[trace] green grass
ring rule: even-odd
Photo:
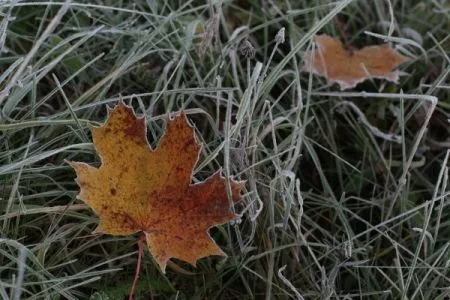
[[[137,260],[137,236],[122,237],[92,234],[99,220],[76,196],[79,190],[74,181],[75,174],[65,160],[100,163],[91,142],[89,127],[105,121],[107,105],[112,106],[121,98],[147,119],[150,145],[155,147],[164,129],[165,115],[184,108],[205,146],[194,172],[194,181],[205,179],[222,166],[224,174],[247,180],[243,201],[236,206],[242,221],[212,229],[210,233],[229,257],[204,257],[195,268],[174,259],[164,276],[145,250],[137,294],[137,299],[448,299],[450,295],[450,199],[449,195],[450,101],[450,6],[446,1],[380,0],[374,1],[282,0],[215,1],[206,4],[202,1],[101,1],[62,2],[2,1],[0,5],[0,299],[124,299],[131,287]],[[389,41],[411,60],[401,67],[407,73],[397,85],[373,79],[345,92],[317,76],[301,72],[302,54],[312,47],[312,36],[319,32],[339,37],[336,18],[346,25],[345,32],[351,43],[360,47]],[[255,58],[247,58],[240,53],[240,44],[247,39],[255,46]],[[273,38],[285,26],[286,41],[277,45]],[[206,24],[213,24],[208,34],[214,37],[210,46],[203,34]],[[389,135],[399,136],[400,143],[386,139]]]

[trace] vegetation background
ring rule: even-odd
[[[242,214],[241,221],[211,230],[211,234],[229,256],[203,258],[195,268],[174,259],[163,276],[146,250],[137,291],[137,299],[448,299],[450,295],[450,203],[448,182],[450,87],[450,3],[444,0],[397,0],[353,1],[305,0],[183,1],[169,0],[101,1],[3,1],[0,5],[0,299],[123,299],[128,296],[136,267],[137,238],[91,234],[99,219],[77,198],[78,188],[74,181],[75,173],[64,160],[86,161],[98,166],[88,127],[105,121],[106,105],[113,106],[121,97],[147,118],[151,147],[156,147],[168,113],[184,109],[196,127],[198,138],[206,145],[194,173],[194,180],[203,180],[222,166],[225,173],[247,181],[245,196],[237,208]],[[357,47],[388,42],[410,59],[400,68],[406,73],[397,84],[372,79],[345,93],[322,78],[301,71],[302,54],[313,46],[312,39],[316,33],[327,33]]]

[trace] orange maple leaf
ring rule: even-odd
[[[370,78],[374,78],[385,79],[392,82],[397,83],[401,73],[397,70],[393,71],[398,65],[408,60],[407,58],[399,54],[387,44],[376,46],[368,46],[359,50],[351,51],[344,49],[341,42],[327,35],[316,35],[314,39],[317,47],[315,51],[307,51],[304,56],[304,65],[303,70],[326,77],[330,83],[338,83],[342,90],[355,87],[359,83]]]
[[[92,167],[85,163],[75,162],[70,163],[77,173],[76,181],[80,187],[78,198],[87,203],[99,217],[100,222],[95,232],[117,235],[127,235],[142,231],[145,235],[148,247],[154,258],[164,273],[168,259],[175,257],[186,261],[195,266],[198,259],[211,255],[225,255],[207,232],[210,227],[228,222],[236,218],[236,214],[231,212],[226,190],[226,183],[219,171],[201,183],[191,184],[192,170],[198,159],[202,146],[196,142],[193,130],[183,113],[168,122],[166,133],[160,140],[159,145],[155,151],[150,150],[146,136],[146,126],[144,118],[137,118],[131,107],[120,102],[112,111],[108,111],[108,118],[103,126],[91,128],[94,144],[102,162],[99,168]],[[243,182],[230,181],[233,203],[239,200]]]

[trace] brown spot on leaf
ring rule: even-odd
[[[193,139],[189,139],[191,140],[188,140],[185,144],[182,149],[182,151],[187,151],[190,146],[195,142]]]
[[[113,220],[114,218],[117,222],[117,223],[126,228],[135,229],[138,227],[135,221],[134,220],[128,213],[124,212],[113,212],[112,214]]]
[[[130,123],[124,130],[125,135],[140,143],[146,142],[146,138],[145,131],[146,129],[145,124],[145,120],[143,119],[137,119]]]

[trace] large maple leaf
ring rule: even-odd
[[[99,225],[95,231],[115,235],[127,235],[142,231],[146,235],[147,246],[164,273],[168,259],[175,257],[186,261],[195,266],[197,260],[205,256],[225,254],[215,243],[208,233],[210,227],[228,222],[237,216],[230,210],[225,181],[219,171],[201,183],[191,184],[192,170],[198,159],[201,147],[196,141],[193,130],[183,113],[168,121],[166,131],[155,151],[151,150],[147,142],[145,119],[136,117],[131,107],[121,102],[113,110],[109,111],[107,120],[103,126],[91,128],[94,144],[102,163],[98,169],[85,163],[75,162],[70,163],[77,173],[76,181],[80,187],[78,198],[87,203],[100,218]],[[232,200],[238,202],[243,183],[230,180]]]
[[[386,44],[373,46],[368,46],[358,50],[349,50],[345,49],[340,41],[324,34],[320,35],[316,35],[314,39],[317,47],[316,51],[309,51],[304,54],[304,70],[326,77],[330,83],[338,83],[342,90],[355,87],[359,83],[370,78],[375,78],[384,79],[396,83],[399,78],[400,72],[394,69],[400,64],[408,60],[407,58],[401,55],[392,48]]]

